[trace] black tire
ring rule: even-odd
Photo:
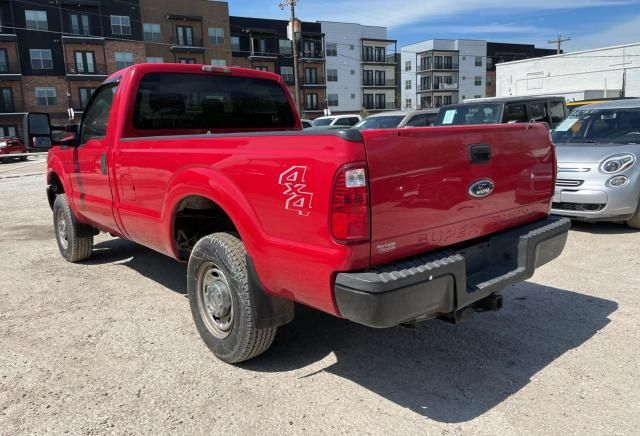
[[[20,161],[25,161],[27,160],[27,156],[21,156],[19,157]]]
[[[189,258],[187,280],[189,301],[195,324],[203,340],[216,357],[228,363],[238,363],[251,359],[266,351],[273,343],[277,328],[257,329],[253,317],[253,300],[248,282],[245,247],[241,240],[229,233],[215,233],[204,237],[197,242]],[[225,313],[225,308],[229,303],[230,307]]]
[[[640,229],[640,200],[637,207],[637,208],[633,216],[630,220],[626,221],[626,225],[630,228],[635,229]]]
[[[54,228],[56,239],[60,252],[65,259],[70,262],[78,262],[86,259],[91,256],[93,244],[93,235],[88,232],[87,226],[78,223],[71,210],[67,201],[65,194],[61,194],[56,197],[53,207],[53,216]]]

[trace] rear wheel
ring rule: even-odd
[[[266,351],[274,340],[277,328],[258,329],[255,324],[253,301],[248,283],[245,248],[241,240],[229,233],[215,233],[201,238],[194,247],[189,260],[187,281],[190,305],[195,324],[203,340],[215,356],[228,363],[237,363],[248,360]]]
[[[27,156],[20,156],[20,161],[25,161],[27,160]]]
[[[627,226],[634,229],[640,229],[640,202],[639,200],[637,208],[633,216],[630,220],[626,221]]]
[[[77,222],[71,210],[64,194],[56,196],[53,207],[53,214],[55,235],[60,252],[65,259],[70,262],[78,262],[89,258],[92,252],[93,240],[93,235],[87,231],[86,226]]]

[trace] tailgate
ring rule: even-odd
[[[509,125],[495,125],[423,128],[363,131],[370,182],[371,224],[371,264],[376,265],[476,238],[538,219],[547,215],[554,188],[555,154],[546,127],[541,124],[513,124]],[[490,148],[490,159],[485,153]]]

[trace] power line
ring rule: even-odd
[[[563,42],[571,41],[571,37],[567,37],[563,39],[561,34],[557,34],[557,39],[548,41],[548,44],[557,44],[557,54],[561,54],[561,46]]]

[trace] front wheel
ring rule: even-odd
[[[216,357],[228,363],[237,363],[248,360],[266,351],[273,342],[277,328],[258,329],[255,324],[253,302],[248,282],[245,247],[241,240],[229,233],[214,233],[199,240],[194,247],[189,260],[187,277],[188,293],[192,314],[198,331],[206,344]]]
[[[93,243],[93,235],[87,232],[83,225],[78,223],[70,208],[65,195],[63,194],[57,196],[54,202],[53,209],[54,230],[57,242],[60,252],[65,259],[70,262],[78,262],[86,259],[91,256]]]

